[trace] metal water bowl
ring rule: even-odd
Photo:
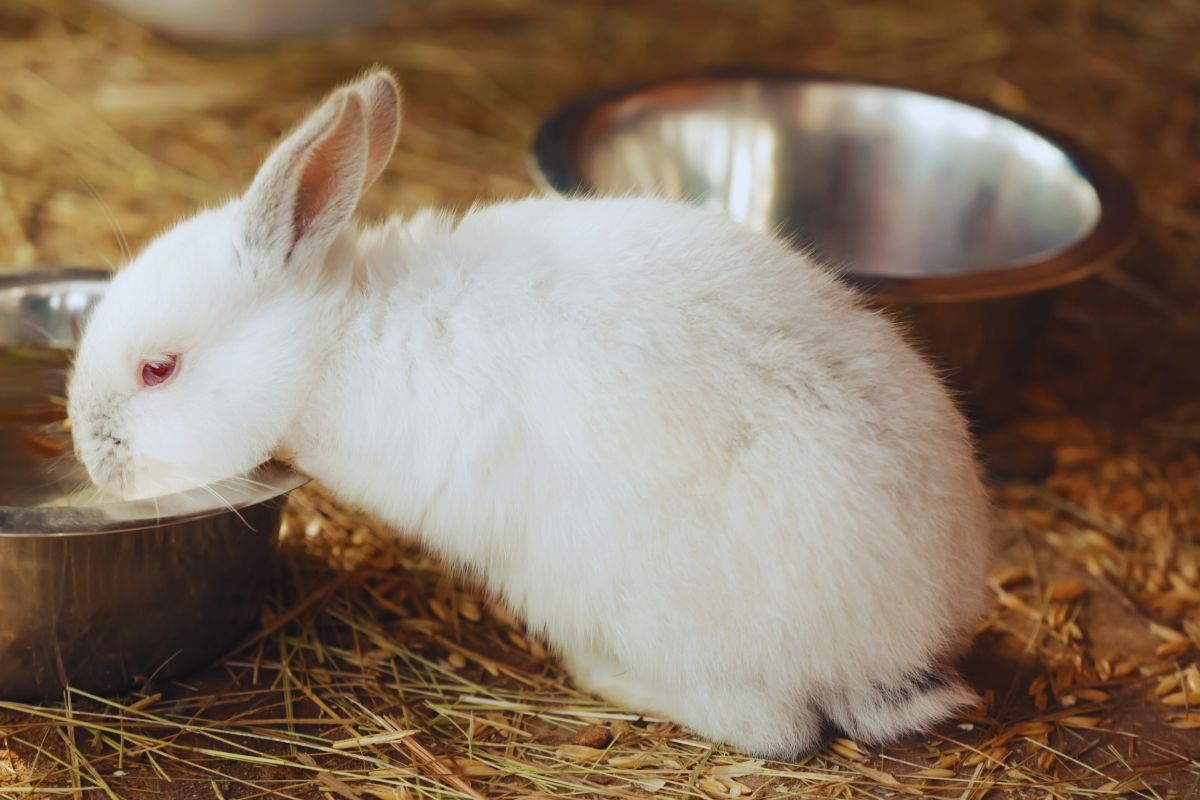
[[[77,493],[87,475],[74,460],[62,402],[69,358],[90,311],[107,287],[107,273],[80,269],[0,277],[0,698],[35,699],[57,696],[68,686],[99,693],[118,692],[150,678],[162,679],[197,669],[216,658],[257,619],[268,587],[286,494],[307,480],[283,466],[269,463],[252,476],[255,482],[220,491],[224,504],[204,489],[134,502],[92,502],[88,492]]]

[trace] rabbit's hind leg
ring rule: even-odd
[[[828,730],[829,722],[818,708],[807,702],[794,703],[765,691],[739,686],[701,682],[691,685],[683,685],[667,676],[639,674],[604,654],[589,652],[568,654],[563,660],[578,687],[602,697],[623,708],[680,723],[708,739],[740,748],[753,755],[792,760],[819,747]]]

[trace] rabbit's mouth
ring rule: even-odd
[[[120,496],[124,496],[128,481],[128,471],[125,466],[129,460],[129,447],[126,441],[111,434],[103,432],[89,432],[85,426],[76,421],[73,426],[74,447],[76,458],[84,467],[93,483],[103,491]]]
[[[89,430],[88,426],[75,423],[75,456],[84,466],[93,484],[104,492],[128,500],[133,500],[159,496],[196,487],[203,484],[183,479],[170,465],[153,462],[138,456],[126,440],[99,430]]]

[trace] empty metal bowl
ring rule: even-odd
[[[556,110],[541,126],[534,144],[535,172],[548,188],[567,194],[592,191],[607,194],[652,193],[716,209],[756,229],[780,233],[840,271],[846,279],[908,321],[918,340],[963,389],[977,422],[1004,416],[1014,405],[1010,389],[1045,314],[1045,289],[1083,278],[1110,260],[1129,238],[1137,216],[1135,196],[1128,182],[1107,162],[1068,137],[979,106],[906,89],[819,76],[752,70],[727,70],[598,91]]]
[[[107,286],[106,272],[69,270],[0,277],[0,697],[20,699],[50,698],[69,686],[100,693],[118,692],[144,679],[164,678],[198,668],[220,655],[256,618],[264,599],[287,493],[307,480],[283,466],[268,463],[254,475],[255,488],[220,489],[226,507],[204,489],[144,501],[90,504],[76,493],[87,477],[73,458],[62,399],[69,356],[89,313]]]

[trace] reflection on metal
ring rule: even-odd
[[[558,191],[592,190],[607,194],[652,193],[717,209],[756,229],[781,233],[867,286],[917,299],[919,283],[944,299],[1012,294],[1072,280],[1091,270],[1128,236],[1137,213],[1129,184],[1100,159],[1062,137],[969,104],[904,89],[805,76],[735,71],[703,75],[602,92],[565,107],[545,122],[534,148],[541,179]]]

